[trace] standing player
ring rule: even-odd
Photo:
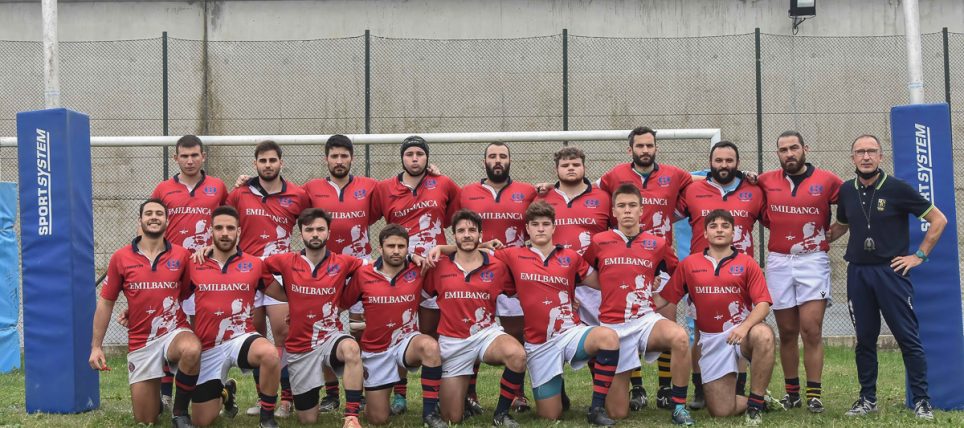
[[[762,423],[762,413],[765,409],[766,390],[771,378],[774,362],[774,336],[772,331],[763,321],[769,311],[771,300],[762,270],[751,257],[736,250],[733,245],[735,219],[726,210],[716,208],[705,215],[703,239],[709,245],[702,253],[692,254],[682,261],[656,301],[657,305],[675,304],[688,292],[697,311],[696,325],[700,332],[699,345],[703,351],[699,360],[707,408],[713,417],[733,416],[745,412],[747,425],[758,425]],[[751,393],[748,399],[737,393],[738,360],[750,360],[751,381]]]
[[[167,208],[159,199],[150,199],[140,205],[139,222],[142,234],[130,244],[116,251],[110,259],[108,270],[94,316],[92,341],[89,365],[96,370],[108,370],[102,344],[116,299],[122,291],[128,303],[128,369],[134,420],[141,424],[156,424],[161,409],[159,403],[160,381],[168,364],[176,364],[177,392],[172,409],[174,427],[189,427],[188,406],[198,380],[201,344],[192,331],[181,308],[181,301],[188,294],[186,280],[190,254],[180,246],[173,245],[163,237],[168,224]]]
[[[439,344],[442,360],[442,375],[441,392],[447,399],[441,404],[442,419],[454,423],[462,422],[465,399],[470,385],[470,379],[480,362],[495,365],[505,365],[500,386],[500,394],[493,418],[493,426],[519,427],[509,414],[511,404],[524,382],[526,355],[521,343],[504,332],[502,327],[495,322],[496,302],[512,276],[505,264],[478,250],[483,231],[482,218],[472,211],[462,209],[456,213],[452,221],[452,229],[457,250],[453,255],[441,259],[427,277],[424,290],[431,296],[436,296],[442,316],[439,327]]]
[[[250,179],[242,186],[234,189],[228,196],[226,203],[236,208],[239,212],[241,225],[240,247],[245,253],[261,258],[290,251],[290,238],[297,217],[310,203],[303,189],[280,176],[283,166],[281,147],[273,141],[267,140],[256,145],[254,163],[258,176]],[[255,328],[262,335],[266,334],[265,316],[270,320],[273,338],[280,354],[287,334],[287,326],[284,320],[288,313],[288,305],[265,295],[258,289],[252,314]],[[282,403],[278,406],[279,416],[286,417],[290,412],[292,400],[287,373],[282,373]],[[254,370],[255,385],[259,385],[259,370]],[[259,411],[257,407],[251,407],[247,413],[252,416]]]
[[[675,210],[680,194],[693,180],[689,173],[671,165],[657,163],[656,131],[648,127],[637,127],[630,132],[628,153],[631,157],[631,162],[618,165],[602,176],[599,183],[600,188],[612,195],[621,184],[633,184],[642,195],[642,209],[639,221],[642,231],[665,239],[670,248],[673,242],[672,225]],[[659,389],[657,393],[657,408],[674,408],[671,399],[671,355],[664,351],[657,360]],[[632,410],[639,410],[646,406],[646,392],[642,385],[641,372],[637,370],[632,372],[630,379],[632,385],[630,405]],[[664,271],[660,279],[661,285],[668,281],[669,277]],[[664,318],[675,319],[675,314],[663,313]]]
[[[663,238],[641,231],[639,220],[642,209],[642,196],[633,183],[623,183],[613,191],[613,213],[618,225],[616,229],[594,235],[586,256],[586,261],[597,270],[602,297],[599,317],[603,325],[616,331],[620,338],[620,357],[607,406],[610,416],[619,419],[627,417],[630,410],[629,393],[630,373],[639,370],[641,352],[650,364],[663,352],[672,351],[671,370],[672,374],[671,399],[675,409],[671,419],[674,424],[693,425],[693,420],[685,407],[690,364],[688,336],[685,330],[675,322],[653,311],[652,295],[661,289],[660,272],[671,273],[676,270],[677,259],[671,247]]]
[[[261,259],[238,249],[240,217],[237,210],[229,206],[222,206],[212,211],[212,235],[214,243],[214,251],[199,264],[191,262],[189,270],[192,289],[195,293],[197,312],[194,327],[202,346],[200,375],[193,399],[193,423],[205,427],[215,421],[223,404],[226,416],[233,417],[238,411],[234,401],[236,385],[233,379],[226,379],[230,368],[237,367],[245,371],[257,368],[261,371],[259,386],[260,427],[278,427],[274,417],[281,367],[281,363],[277,350],[267,339],[256,333],[251,320],[251,310],[257,290],[263,287]]]
[[[351,336],[343,333],[339,307],[341,292],[347,280],[364,262],[359,259],[327,250],[331,218],[327,212],[317,208],[308,208],[298,217],[298,225],[304,244],[304,250],[299,253],[276,254],[265,259],[265,282],[270,284],[264,293],[278,300],[289,302],[290,316],[290,332],[285,342],[295,407],[300,424],[311,424],[317,421],[319,410],[319,394],[323,381],[322,371],[326,369],[344,374],[346,391],[344,428],[359,428],[358,415],[362,393],[363,370],[358,344]],[[280,282],[273,279],[277,274],[284,279]]]
[[[193,253],[211,244],[210,224],[212,210],[224,204],[227,194],[226,188],[222,180],[206,175],[203,168],[207,155],[200,139],[193,135],[184,135],[176,142],[174,160],[180,171],[171,178],[158,184],[150,197],[161,200],[168,209],[167,215],[169,224],[164,236],[170,242],[183,247]],[[161,385],[162,401],[166,407],[170,407],[173,385],[173,374],[166,370]],[[191,319],[194,315],[194,299],[191,295],[181,306],[185,314]]]
[[[447,426],[437,412],[442,369],[438,343],[432,336],[419,333],[417,312],[423,291],[423,278],[418,267],[406,261],[409,247],[408,231],[400,225],[388,224],[379,233],[379,242],[382,256],[373,264],[361,267],[354,275],[342,294],[340,307],[347,308],[359,301],[363,303],[367,319],[361,340],[362,359],[366,372],[364,383],[366,398],[365,419],[374,424],[388,424],[391,413],[390,394],[393,386],[400,381],[399,370],[416,371],[422,367],[423,423],[430,428],[443,428]]]
[[[798,338],[802,336],[804,347],[804,365],[807,377],[806,387],[807,407],[810,412],[821,413],[824,409],[821,398],[821,380],[823,364],[822,329],[825,311],[830,295],[830,278],[829,243],[826,236],[830,226],[830,204],[836,204],[842,180],[831,172],[817,168],[806,162],[807,146],[798,132],[788,131],[778,136],[777,145],[781,169],[760,174],[758,182],[767,197],[763,221],[771,230],[768,243],[769,252],[766,265],[766,276],[773,301],[773,309],[780,335],[780,356],[785,379],[786,396],[781,401],[786,409],[802,406],[798,371],[799,361]]]
[[[505,143],[493,142],[486,147],[483,162],[487,178],[475,183],[468,184],[462,189],[460,207],[478,213],[482,220],[481,230],[483,243],[498,239],[504,246],[515,247],[524,246],[526,241],[524,213],[526,209],[536,196],[536,190],[531,184],[514,181],[510,178],[511,157],[509,148]],[[496,311],[500,324],[506,332],[516,338],[520,343],[524,342],[522,310],[517,298],[499,293]],[[529,406],[526,398],[521,390],[512,403],[514,408],[520,411],[527,410]],[[475,391],[476,372],[470,380],[468,398],[478,404]]]

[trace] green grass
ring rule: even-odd
[[[903,426],[920,424],[904,406],[904,371],[899,351],[880,351],[880,376],[878,390],[880,414],[860,419],[849,419],[843,415],[857,395],[858,387],[852,349],[828,346],[824,377],[824,401],[828,411],[821,415],[811,415],[802,408],[787,412],[772,412],[765,415],[765,424],[772,427],[835,426]],[[124,370],[114,370],[101,375],[101,409],[77,415],[26,414],[24,403],[24,376],[22,371],[0,375],[0,421],[0,426],[49,427],[126,427],[135,425],[131,415],[126,374]],[[553,425],[563,427],[587,426],[583,414],[589,402],[589,375],[587,370],[566,373],[567,389],[573,399],[574,409],[566,414],[561,422],[555,424],[536,419],[531,413],[517,415],[517,419],[525,426],[540,426]],[[490,413],[497,399],[501,369],[484,367],[479,377],[479,394],[483,405]],[[393,420],[391,427],[421,427],[418,377],[412,377],[409,384],[409,413]],[[651,406],[621,422],[619,426],[637,426],[668,425],[669,413]],[[705,411],[693,412],[699,426],[742,426],[742,418],[710,419]],[[947,426],[964,426],[964,413],[936,411],[936,421],[920,425]],[[240,380],[239,404],[243,410],[255,402],[255,394],[250,376]],[[242,415],[233,420],[222,420],[214,426],[257,426],[257,418]],[[782,370],[777,365],[770,388],[774,395],[783,396]],[[652,396],[655,392],[655,367],[644,367],[644,384]],[[322,416],[317,426],[341,427],[341,418],[340,414]],[[491,426],[490,416],[469,419],[462,426]],[[123,368],[126,364],[123,355],[110,358],[110,366]],[[281,421],[281,426],[299,426],[294,419]],[[163,415],[162,424],[168,425],[168,415]]]

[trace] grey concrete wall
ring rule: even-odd
[[[791,22],[787,15],[789,0],[453,0],[424,0],[202,1],[60,1],[60,37],[66,41],[137,39],[155,37],[164,30],[176,38],[199,39],[204,38],[206,21],[209,40],[292,40],[355,36],[368,29],[378,36],[410,38],[510,38],[552,35],[567,27],[572,34],[607,37],[690,37],[749,33],[758,26],[765,33],[790,34]],[[902,9],[899,0],[824,0],[817,2],[817,16],[801,25],[799,35],[840,36],[894,35],[903,33]],[[0,40],[40,40],[40,1],[0,0]],[[920,2],[921,31],[934,33],[944,27],[956,32],[964,32],[964,2],[957,0],[929,0]]]

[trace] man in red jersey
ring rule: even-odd
[[[248,180],[245,185],[235,188],[229,195],[226,202],[238,210],[241,224],[240,248],[246,253],[261,258],[290,251],[290,238],[297,216],[311,204],[304,190],[281,176],[283,166],[282,149],[276,142],[268,140],[260,143],[255,147],[255,167],[259,176]],[[284,320],[288,313],[288,305],[265,295],[258,289],[253,310],[253,323],[258,332],[265,336],[267,329],[265,318],[270,320],[272,336],[279,353],[283,350],[284,341],[287,335],[287,325]],[[282,374],[282,401],[278,407],[279,417],[288,417],[292,404],[286,369]],[[247,414],[254,416],[259,410],[256,406],[248,409]],[[259,370],[254,370],[255,385],[259,385]]]
[[[300,423],[309,424],[318,421],[320,390],[323,385],[323,369],[331,370],[345,377],[346,400],[344,428],[360,428],[358,416],[362,394],[363,371],[358,343],[349,335],[343,333],[339,307],[341,292],[347,280],[364,262],[360,259],[328,250],[330,214],[318,208],[308,208],[298,217],[298,225],[305,247],[300,253],[275,254],[265,259],[264,282],[271,284],[265,289],[266,294],[280,301],[289,301],[290,317],[289,334],[285,342],[295,407]],[[273,278],[279,274],[284,280],[280,283]]]
[[[602,295],[599,318],[603,325],[616,331],[620,338],[620,358],[613,381],[607,406],[610,416],[620,420],[627,417],[630,410],[630,373],[640,368],[639,354],[643,354],[647,362],[653,363],[662,352],[671,351],[671,370],[672,374],[671,399],[675,408],[671,419],[674,424],[693,425],[693,420],[685,406],[690,365],[688,336],[685,330],[675,322],[653,311],[652,295],[661,289],[660,272],[674,272],[678,261],[672,249],[665,239],[642,231],[639,220],[642,209],[642,196],[633,183],[623,183],[613,191],[613,216],[617,219],[618,228],[594,235],[585,257],[587,262],[596,269]]]
[[[212,234],[215,250],[200,263],[191,263],[189,271],[191,286],[195,294],[197,313],[194,327],[202,346],[200,375],[194,395],[193,420],[196,425],[207,426],[216,420],[223,401],[226,416],[232,417],[238,412],[234,399],[236,386],[233,380],[226,379],[230,367],[237,367],[245,371],[257,368],[261,370],[259,390],[261,427],[278,427],[274,417],[281,365],[279,356],[274,346],[255,331],[250,317],[257,289],[263,288],[261,259],[241,251],[237,246],[241,231],[239,211],[229,206],[222,206],[212,211]]]
[[[363,303],[367,320],[360,344],[365,371],[366,419],[373,424],[388,424],[391,413],[390,396],[392,389],[400,380],[399,369],[410,371],[422,370],[423,423],[430,428],[443,428],[447,426],[437,412],[442,369],[438,343],[432,336],[419,333],[417,310],[423,293],[423,277],[418,266],[407,261],[409,242],[408,233],[403,226],[388,223],[379,234],[379,242],[382,256],[371,265],[364,265],[356,271],[341,297],[341,308],[347,308],[359,301]]]
[[[777,138],[777,152],[782,168],[759,175],[759,184],[766,194],[764,221],[770,228],[766,274],[780,337],[780,356],[785,379],[786,395],[781,401],[786,409],[802,406],[798,371],[799,361],[798,338],[802,336],[804,347],[804,365],[807,375],[806,394],[808,411],[821,414],[824,410],[821,398],[823,358],[822,329],[825,311],[830,295],[830,279],[829,244],[826,235],[830,227],[830,204],[836,204],[842,180],[831,172],[817,168],[806,162],[807,147],[798,131],[786,131]]]
[[[160,384],[166,366],[177,367],[177,392],[172,409],[174,427],[189,427],[188,406],[197,383],[200,364],[201,344],[191,329],[181,308],[182,299],[188,295],[187,274],[190,255],[186,250],[163,239],[168,223],[167,207],[159,199],[150,199],[140,205],[139,223],[142,234],[130,244],[116,251],[110,259],[108,270],[94,316],[92,341],[89,365],[96,370],[108,370],[102,344],[116,299],[122,291],[128,303],[128,372],[134,420],[143,424],[158,423]]]
[[[735,218],[725,209],[715,209],[705,215],[703,234],[708,246],[702,253],[692,254],[682,261],[656,300],[656,305],[676,304],[688,292],[697,311],[696,326],[700,333],[699,344],[703,351],[699,361],[707,407],[713,417],[733,416],[745,412],[747,425],[758,425],[762,423],[762,413],[766,407],[766,389],[770,381],[774,364],[774,332],[763,322],[769,311],[771,301],[762,269],[751,257],[736,250],[733,245]],[[748,399],[737,393],[738,359],[750,361],[751,381],[751,393]]]
[[[631,157],[631,162],[618,165],[602,176],[599,183],[600,188],[611,194],[622,184],[633,184],[642,194],[642,207],[640,221],[641,231],[664,238],[671,248],[673,243],[672,226],[675,210],[680,194],[693,180],[691,174],[672,165],[656,163],[657,150],[656,131],[648,127],[636,127],[630,132],[628,153]],[[676,408],[671,399],[671,389],[672,385],[671,368],[672,363],[670,353],[664,352],[657,358],[659,387],[656,401],[657,407],[671,409]],[[647,396],[642,384],[641,372],[637,370],[632,372],[630,379],[632,385],[630,405],[631,410],[640,410],[646,406]],[[669,275],[664,271],[660,278],[661,286],[668,281]],[[663,313],[668,319],[675,319],[675,314]]]
[[[536,196],[536,190],[531,184],[515,181],[510,178],[511,159],[509,147],[503,142],[492,142],[485,149],[483,163],[487,177],[479,182],[468,184],[461,191],[460,207],[478,213],[482,220],[481,234],[483,243],[498,239],[504,246],[515,247],[524,246],[526,240],[524,212]],[[496,313],[505,332],[516,338],[520,343],[524,341],[522,310],[517,298],[507,296],[499,292]],[[525,395],[520,391],[514,402],[512,407],[520,412],[529,408]],[[472,376],[469,387],[469,399],[477,402],[475,390],[475,375]]]
[[[469,412],[469,405],[464,405],[470,385],[470,379],[479,363],[505,366],[500,385],[500,394],[493,418],[493,426],[519,427],[507,412],[523,384],[526,360],[525,351],[519,341],[504,332],[502,327],[495,322],[496,301],[512,278],[506,265],[478,248],[483,234],[483,219],[476,213],[462,208],[453,218],[452,225],[457,252],[441,259],[427,277],[424,290],[431,296],[436,296],[442,316],[439,327],[439,344],[442,360],[442,395],[448,397],[442,404],[441,411],[442,419],[456,424],[463,420],[463,411]]]

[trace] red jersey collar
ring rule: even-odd
[[[164,246],[164,250],[162,250],[152,262],[151,267],[152,271],[156,270],[157,263],[159,262],[163,255],[167,253],[172,249],[172,245],[167,239],[163,239]],[[133,239],[131,244],[131,248],[134,253],[138,255],[143,255],[140,250],[138,245],[142,238],[142,236],[138,236]]]
[[[320,267],[326,262],[331,254],[331,253],[326,247],[324,255],[317,265],[313,265],[307,257],[306,253],[306,249],[302,249],[300,252],[300,256],[312,267],[312,278],[316,277],[317,272]]]
[[[267,197],[274,195],[282,195],[286,193],[287,189],[288,181],[281,176],[279,176],[279,180],[281,180],[282,186],[280,191],[276,193],[270,194],[265,190],[261,184],[258,176],[254,176],[248,180],[247,185],[257,190],[263,201],[267,199]]]
[[[703,254],[705,260],[712,262],[710,263],[715,263],[714,275],[718,277],[720,268],[726,263],[733,260],[740,254],[735,247],[731,245],[730,248],[733,252],[731,255],[727,256],[722,259],[717,263],[713,260],[709,260],[713,257],[708,256],[708,252],[709,248],[704,249]]]
[[[201,178],[195,186],[190,190],[189,195],[193,196],[195,191],[203,184],[206,178],[206,174],[203,168],[200,172],[201,174]],[[177,173],[172,176],[172,180],[176,183],[180,183],[179,179],[180,173]]]

